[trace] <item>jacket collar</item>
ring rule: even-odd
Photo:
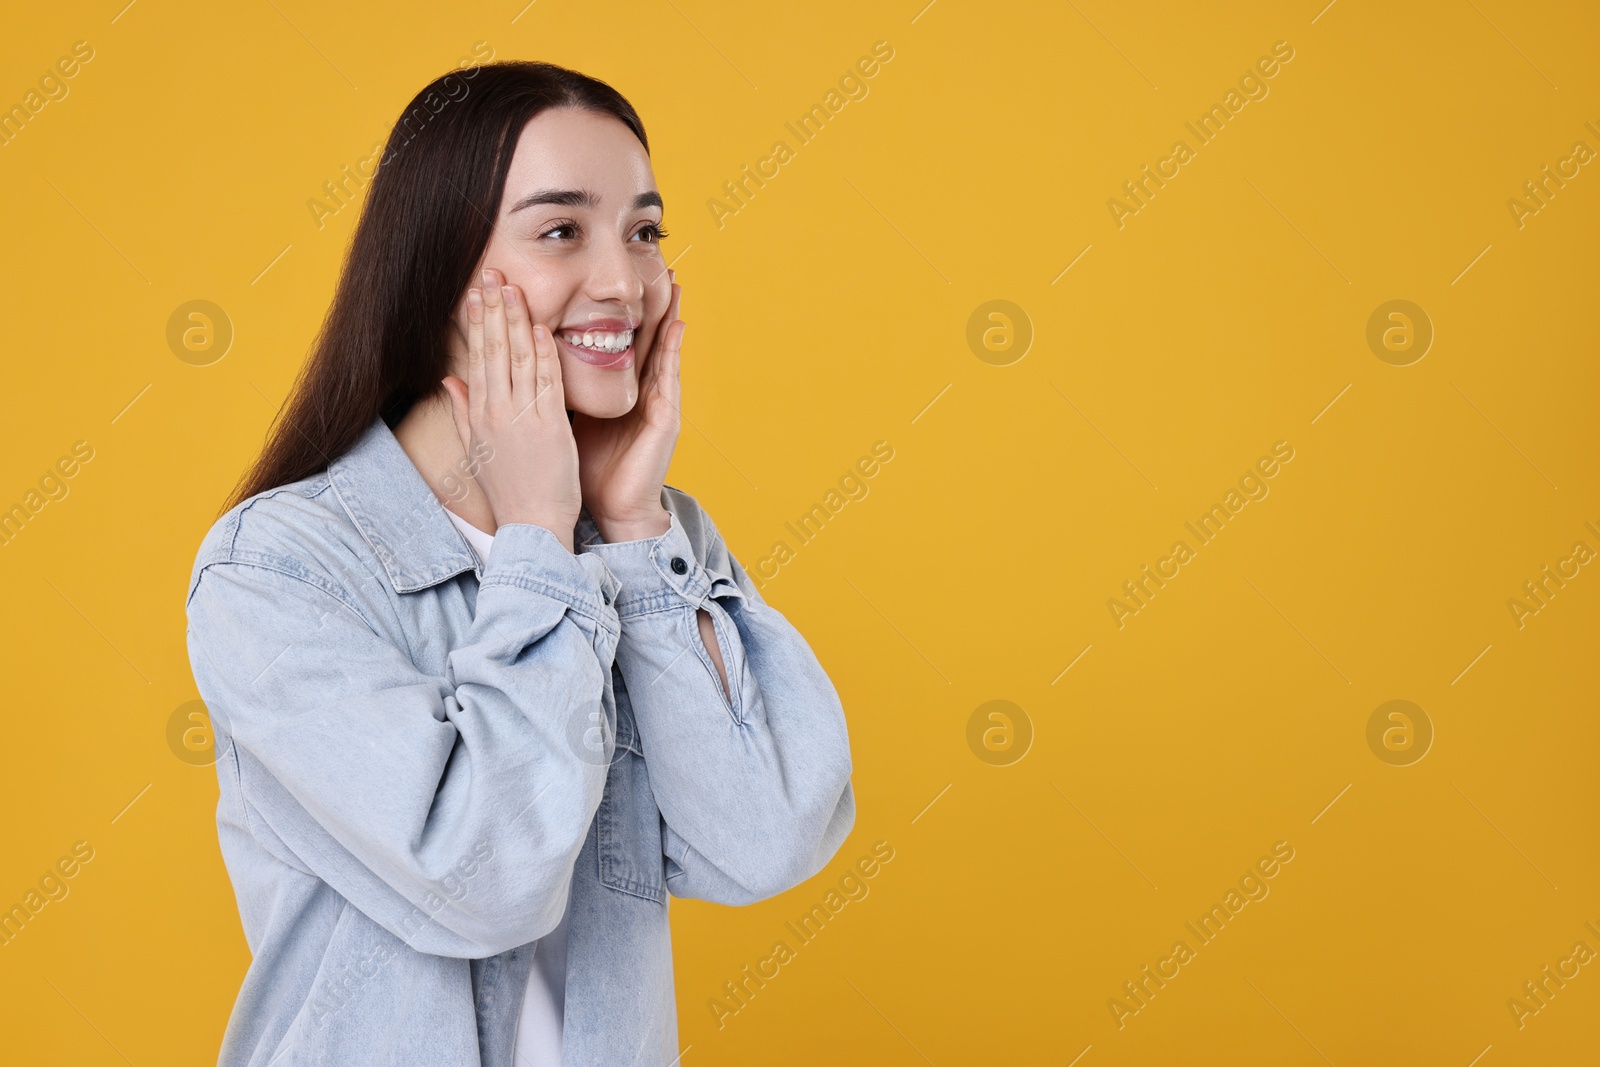
[[[372,548],[397,594],[426,589],[470,569],[481,579],[482,566],[438,499],[382,417],[376,418],[351,449],[328,465],[328,477],[345,511]],[[585,506],[581,512],[575,531],[575,546],[603,542]]]
[[[468,570],[478,569],[474,555],[446,514],[445,509],[381,416],[373,421],[351,449],[328,465],[328,477],[342,506],[374,552],[396,593],[407,593],[426,588]]]

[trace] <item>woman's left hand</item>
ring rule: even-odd
[[[616,418],[595,418],[576,412],[571,425],[579,454],[579,470],[584,504],[608,544],[660,535],[669,528],[670,519],[660,497],[680,429],[680,353],[685,324],[678,317],[681,289],[671,271],[672,281],[669,303],[641,371],[638,400],[630,411]]]

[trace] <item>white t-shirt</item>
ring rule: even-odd
[[[567,913],[550,933],[535,943],[534,957],[516,1033],[514,1067],[560,1067],[568,932],[571,898],[569,893]],[[446,508],[449,517],[466,538],[482,564],[487,565],[495,537],[477,528]]]

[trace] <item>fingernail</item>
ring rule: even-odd
[[[501,286],[501,292],[503,297],[507,303],[515,303],[516,300],[514,287],[510,286]]]
[[[476,288],[471,288],[467,295],[468,306],[475,310],[481,307],[483,299],[482,292]]]
[[[492,270],[488,268],[484,268],[481,272],[481,278],[484,285],[489,286],[495,285],[495,281]]]

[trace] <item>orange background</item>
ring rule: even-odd
[[[233,6],[112,2],[41,8],[0,38],[0,107],[20,102],[79,40],[93,53],[0,151],[8,239],[0,289],[11,336],[0,507],[40,505],[0,553],[11,708],[1,785],[0,907],[19,901],[81,840],[94,854],[0,954],[7,1060],[85,1064],[212,1064],[248,955],[215,835],[216,773],[179,758],[168,724],[196,694],[185,652],[183,594],[197,545],[282,401],[326,309],[358,205],[316,222],[307,202],[370,153],[416,89],[473,54],[553,60],[613,82],[648,125],[687,322],[684,427],[670,480],[699,498],[748,568],[790,543],[762,590],[805,634],[837,684],[850,720],[859,808],[856,832],[816,879],[753,908],[673,901],[683,1064],[1564,1064],[1592,1061],[1600,1029],[1600,966],[1587,965],[1521,1025],[1506,1003],[1582,943],[1600,953],[1595,691],[1600,575],[1591,561],[1520,625],[1507,603],[1583,543],[1600,552],[1593,320],[1600,177],[1581,164],[1533,215],[1507,205],[1582,142],[1600,151],[1595,11],[1580,4],[1283,5],[852,3],[774,9],[730,3],[389,5],[345,13],[296,0]],[[803,947],[786,930],[881,840],[894,857]],[[1185,530],[1281,440],[1294,452],[1209,545]],[[1294,853],[1210,945],[1186,931],[1280,841]],[[880,40],[894,53],[808,144],[786,131]],[[1186,130],[1282,40],[1294,53],[1207,145]],[[894,454],[806,545],[786,531],[882,441]],[[233,331],[224,355],[169,346],[168,317],[191,300],[214,302]],[[1194,555],[1120,628],[1107,602],[1182,539]],[[785,938],[795,952],[776,977],[719,1026],[709,1003]],[[1182,938],[1195,956],[1120,1026],[1110,1002]],[[710,202],[781,139],[793,158],[721,225]],[[1369,746],[1368,720],[1391,699],[1414,703],[1434,735],[1420,761],[1401,733]],[[1119,226],[1108,203],[1182,139],[1194,155]],[[1434,334],[1428,350],[1368,346],[1368,318],[1395,299],[1422,312],[1386,325]],[[47,476],[83,440],[93,453],[58,484]]]

